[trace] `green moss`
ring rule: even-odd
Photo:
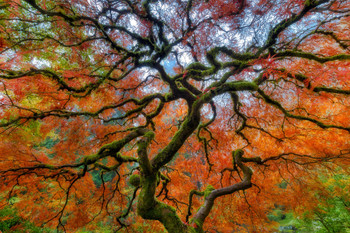
[[[240,156],[244,154],[244,151],[242,149],[238,149],[234,151],[235,156]]]
[[[191,64],[187,67],[187,70],[192,70],[190,69],[195,70],[205,70],[210,69],[201,63],[199,62],[195,62]]]
[[[197,225],[197,227],[196,228],[192,227],[190,229],[190,233],[202,233],[204,232],[202,227],[203,223],[196,219],[194,220],[193,218],[190,222],[191,225],[194,226],[192,225]]]
[[[148,138],[148,140],[140,140],[138,143],[138,153],[143,150],[145,150],[148,145],[150,142],[155,136],[154,132],[150,131],[146,133],[145,133],[144,137]]]
[[[181,147],[185,140],[184,139],[188,137],[198,125],[200,123],[198,118],[200,117],[191,115],[191,116],[185,119],[180,130],[176,132],[173,138],[166,148],[164,149],[153,159],[152,164],[155,169],[159,168],[170,161],[175,155],[178,149]],[[191,111],[194,112],[196,111]]]
[[[117,153],[116,153],[115,157],[117,161],[122,162],[137,162],[137,158],[136,158],[129,156],[121,156],[123,155],[119,152]]]
[[[55,166],[46,164],[46,167],[50,169],[55,169]]]
[[[304,4],[306,5],[304,6],[310,6],[311,4],[311,0],[306,0]]]
[[[140,182],[141,180],[139,175],[138,174],[134,174],[129,177],[129,182],[132,186],[137,187],[141,186],[140,185]]]
[[[210,193],[214,190],[216,189],[211,185],[208,185],[205,190],[204,193],[204,197],[206,198],[209,194],[210,196]]]
[[[137,151],[139,155],[141,152],[141,151],[146,150],[148,144],[147,141],[143,140],[142,141],[140,140],[137,145],[138,146],[138,150]]]
[[[86,156],[84,159],[84,164],[87,164],[85,165],[93,163],[99,159],[101,157],[97,154],[93,154],[93,155]]]
[[[256,91],[260,88],[259,87],[253,80],[253,82],[241,81],[235,81],[227,83],[220,85],[222,86],[214,90],[215,91],[214,94],[220,94],[231,91]]]
[[[151,141],[155,136],[154,132],[150,131],[148,132],[144,135],[144,136],[150,139]]]
[[[170,101],[170,99],[172,96],[172,94],[168,93],[167,94],[166,93],[164,97],[165,101],[166,102]]]
[[[176,213],[175,208],[168,205],[159,201],[155,197],[155,192],[157,185],[157,179],[160,173],[154,172],[146,176],[144,175],[141,176],[141,181],[142,187],[141,191],[139,195],[137,209],[138,214],[145,219],[159,220],[164,226],[168,232],[174,232],[178,233],[187,232],[186,227]]]

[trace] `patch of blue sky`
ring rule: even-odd
[[[173,56],[171,57],[170,58],[166,60],[162,60],[161,63],[161,64],[164,68],[168,75],[172,76],[176,75],[175,70],[174,72],[174,68],[176,65],[176,61],[174,57]]]

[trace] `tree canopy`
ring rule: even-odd
[[[56,227],[58,231],[75,232],[78,228],[95,229],[97,222],[107,225],[116,231],[128,229],[159,232],[165,229],[169,232],[270,232],[275,223],[266,216],[279,206],[298,213],[318,207],[317,195],[338,195],[329,191],[319,179],[320,174],[349,173],[350,131],[350,2],[346,0],[231,0],[41,0],[4,0],[0,5],[0,186],[2,206],[12,203],[22,217],[46,227]],[[337,194],[349,193],[349,187],[345,186]]]

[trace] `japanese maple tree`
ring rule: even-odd
[[[158,0],[3,0],[0,5],[0,177],[1,205],[13,204],[21,216],[43,226],[56,227],[58,231],[73,232],[82,227],[93,230],[99,222],[117,231],[130,228],[147,232],[157,232],[165,229],[169,232],[270,232],[274,224],[265,217],[278,206],[300,213],[317,207],[316,192],[323,196],[331,195],[318,179],[320,173],[348,173],[350,144],[350,2],[346,0],[231,0]]]

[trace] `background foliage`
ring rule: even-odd
[[[242,232],[301,231],[348,231],[349,206],[350,96],[349,68],[350,2],[346,0],[233,0],[88,0],[5,0],[0,3],[0,183],[1,227],[5,230],[19,228],[42,232],[38,227],[65,232],[94,231],[98,230],[161,232]]]

